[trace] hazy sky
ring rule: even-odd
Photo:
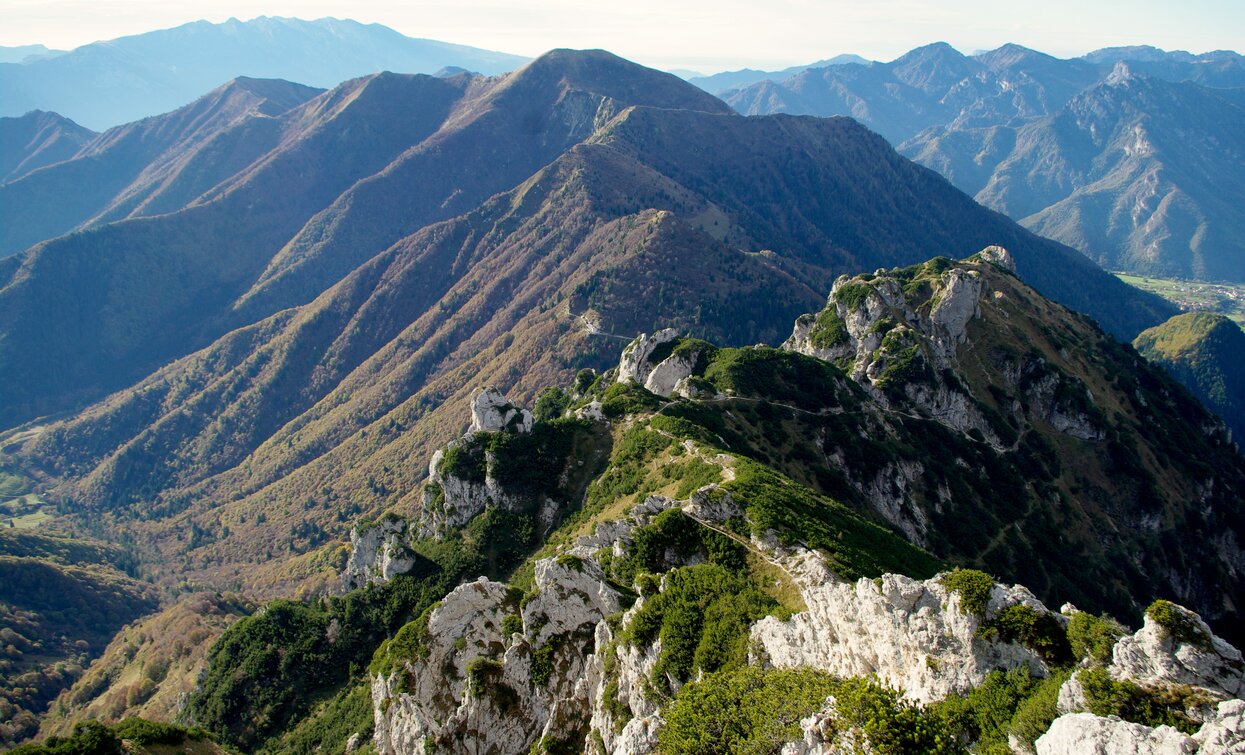
[[[269,15],[309,18],[328,16],[382,23],[411,36],[433,38],[532,56],[554,47],[602,47],[650,66],[714,71],[745,66],[771,68],[810,62],[848,51],[886,61],[915,46],[942,39],[967,53],[1012,41],[1065,57],[1105,46],[1147,43],[1173,50],[1245,49],[1245,0],[853,0],[479,0],[35,0],[0,0],[0,45],[39,43],[63,49],[102,39],[168,27],[203,18],[213,21]]]

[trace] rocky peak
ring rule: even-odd
[[[642,333],[623,349],[617,375],[617,382],[622,383],[631,380],[643,386],[657,363],[652,358],[661,346],[672,343],[678,338],[678,331],[672,328],[668,328],[656,332],[651,335]]]
[[[388,581],[397,575],[409,572],[417,562],[418,557],[410,546],[407,520],[391,515],[385,515],[377,522],[361,522],[352,529],[350,539],[351,552],[341,576],[343,591],[349,591]]]
[[[1159,601],[1146,612],[1143,627],[1133,635],[1120,639],[1113,648],[1111,674],[1118,679],[1131,679],[1147,685],[1187,685],[1205,689],[1215,694],[1239,697],[1245,694],[1245,663],[1239,650],[1214,634],[1197,613],[1166,601]]]
[[[497,390],[490,387],[477,391],[473,396],[471,402],[471,422],[469,434],[481,432],[496,432],[505,430],[523,433],[531,430],[533,419],[529,411],[511,403]]]
[[[983,260],[1000,266],[1012,273],[1016,272],[1016,263],[1013,255],[1004,247],[997,245],[991,245],[979,252],[979,257]]]

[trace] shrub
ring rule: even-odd
[[[818,670],[806,668],[764,670],[750,665],[738,669],[717,673],[683,687],[666,710],[666,723],[659,735],[659,751],[668,755],[777,752],[781,745],[800,736],[799,720],[822,709],[831,695],[835,698],[832,729],[837,744],[846,751],[867,751],[883,755],[930,753],[956,753],[964,751],[952,733],[945,730],[940,719],[900,700],[898,693],[869,680],[853,679],[839,681]],[[869,747],[851,738],[863,735]]]
[[[943,575],[940,581],[945,588],[959,595],[961,609],[966,615],[984,616],[994,583],[993,579],[987,574],[978,570],[957,568],[952,571]]]
[[[1170,690],[1156,691],[1144,688],[1130,681],[1115,681],[1103,667],[1079,671],[1077,678],[1085,694],[1089,711],[1098,716],[1117,716],[1125,720],[1153,727],[1169,725],[1189,735],[1198,730],[1199,724],[1188,717],[1185,712],[1191,702],[1195,704],[1209,702],[1209,698],[1202,699],[1205,695],[1190,688],[1174,688]]]
[[[1188,611],[1169,601],[1160,599],[1155,601],[1146,609],[1146,615],[1162,627],[1179,643],[1188,643],[1207,650],[1211,649],[1211,639],[1207,634],[1194,620]]]
[[[558,387],[546,387],[537,397],[532,410],[533,418],[538,422],[545,422],[561,418],[571,404],[571,397],[562,389]]]
[[[1025,604],[1013,604],[1000,609],[995,616],[981,625],[977,634],[988,639],[997,639],[1004,642],[1018,642],[1041,656],[1048,666],[1066,666],[1072,663],[1073,657],[1067,634],[1061,622],[1051,614],[1037,610]]]
[[[507,638],[516,633],[522,633],[524,628],[521,616],[517,614],[508,614],[503,618],[502,625],[502,629]]]
[[[696,670],[707,673],[744,664],[746,660],[748,631],[751,622],[761,618],[778,608],[777,602],[763,592],[744,575],[733,573],[716,564],[709,563],[672,570],[666,574],[664,590],[648,599],[632,619],[622,638],[631,645],[647,644],[661,637],[661,654],[653,673],[655,680],[667,674],[680,681],[689,679]]]
[[[1117,639],[1125,634],[1124,628],[1107,616],[1098,617],[1086,612],[1076,612],[1071,618],[1067,630],[1068,637],[1074,658],[1078,660],[1088,658],[1097,664],[1104,665],[1110,662],[1113,648]]]

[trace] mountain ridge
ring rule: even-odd
[[[327,18],[307,22],[296,18],[260,17],[247,22],[231,19],[221,24],[199,21],[173,28],[89,44],[55,57],[0,65],[0,115],[16,115],[33,108],[55,111],[95,128],[106,128],[181,107],[212,88],[240,76],[286,79],[317,87],[333,87],[346,80],[388,69],[409,73],[433,73],[450,64],[492,75],[512,69],[525,62],[526,58],[432,40],[412,39],[382,25]]]

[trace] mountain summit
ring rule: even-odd
[[[85,45],[67,53],[0,66],[0,116],[18,115],[32,109],[52,110],[92,128],[103,129],[178,108],[211,89],[239,76],[286,79],[317,87],[331,87],[349,79],[385,70],[407,73],[432,73],[450,65],[490,75],[507,71],[522,65],[527,58],[432,40],[409,38],[385,26],[330,18],[307,21],[294,18],[259,17],[247,22],[232,18],[220,24],[199,21],[172,28]]]

